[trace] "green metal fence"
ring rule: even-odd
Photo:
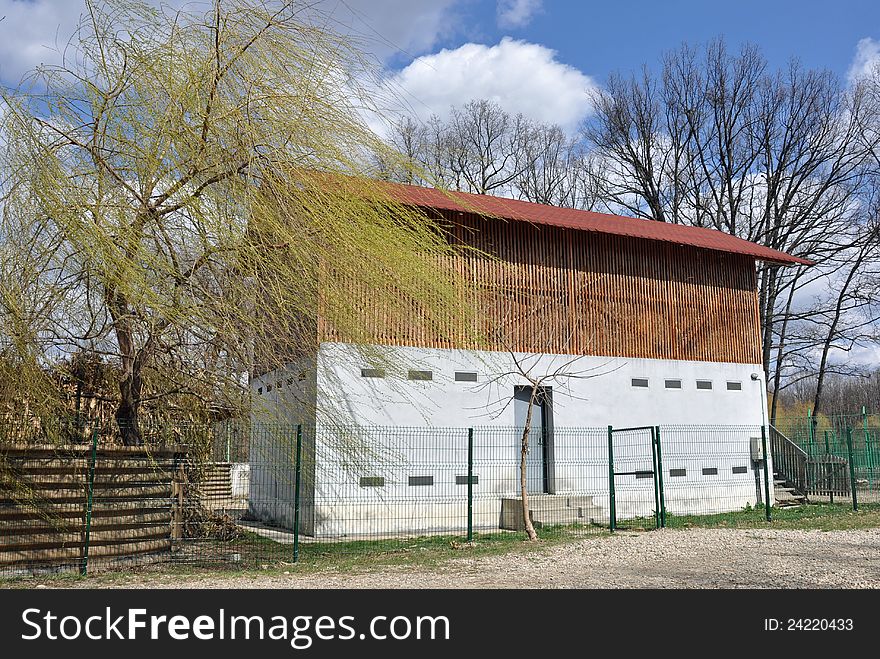
[[[0,574],[23,575],[59,571],[93,572],[142,566],[195,565],[242,568],[284,564],[355,552],[414,552],[454,544],[524,536],[523,488],[528,502],[528,516],[541,537],[586,536],[618,530],[686,526],[696,520],[751,511],[770,522],[775,495],[764,427],[756,426],[649,426],[634,428],[554,428],[528,434],[523,456],[523,428],[495,426],[453,427],[381,427],[230,422],[222,424],[145,425],[143,447],[121,448],[118,427],[84,424],[80,442],[54,443],[36,433],[29,440],[0,443]],[[856,505],[856,498],[837,499],[838,505]],[[842,450],[829,436],[828,450]],[[848,462],[858,475],[860,462]]]
[[[863,491],[866,498],[875,499],[880,488],[880,416],[868,413],[863,407],[861,412],[852,414],[819,415],[814,417],[811,413],[797,417],[784,417],[777,419],[776,427],[805,451],[811,460],[821,459],[825,455],[833,456],[846,463],[851,468],[857,491]]]

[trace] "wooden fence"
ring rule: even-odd
[[[172,449],[149,449],[142,447],[98,447],[95,462],[91,520],[88,524],[89,467],[91,460],[91,446],[13,446],[0,447],[0,573],[79,569],[88,557],[89,565],[123,561],[129,557],[170,554],[173,539],[180,534],[183,502],[183,466],[186,454]]]

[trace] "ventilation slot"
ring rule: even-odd
[[[361,487],[383,487],[385,484],[385,477],[374,476],[372,477],[361,477],[359,483]]]

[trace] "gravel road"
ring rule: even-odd
[[[225,575],[221,573],[188,575],[134,574],[103,583],[101,579],[73,583],[72,587],[186,588],[672,588],[880,588],[880,529],[832,532],[784,530],[690,529],[686,530],[661,530],[648,533],[619,533],[614,537],[594,538],[517,554],[452,559],[436,566],[384,567],[352,574],[328,571],[298,575],[294,566],[288,574]]]

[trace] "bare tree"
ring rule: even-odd
[[[529,122],[521,115],[512,116],[496,104],[486,100],[469,101],[461,108],[453,107],[448,127],[448,147],[452,155],[452,170],[460,176],[468,191],[481,194],[505,187],[512,183],[521,172],[525,162],[524,151],[530,128]]]
[[[865,149],[859,138],[864,124],[864,93],[860,88],[846,89],[828,72],[805,70],[795,62],[779,72],[770,72],[756,48],[749,45],[733,56],[720,40],[699,51],[686,47],[665,57],[662,79],[646,71],[626,81],[617,75],[596,99],[597,114],[584,128],[594,156],[609,164],[601,170],[600,196],[612,208],[657,220],[712,227],[767,246],[815,261],[818,268],[854,245],[863,217],[860,212],[866,169]],[[794,346],[786,340],[792,315],[800,312],[797,292],[806,279],[802,267],[786,268],[764,263],[757,274],[763,351],[762,360],[768,380],[779,384],[785,352]]]
[[[520,154],[522,162],[516,169],[520,171],[513,182],[517,197],[531,202],[573,208],[592,209],[597,202],[599,193],[596,184],[599,179],[595,176],[592,164],[581,143],[569,136],[557,125],[535,124],[524,141],[524,146]]]

